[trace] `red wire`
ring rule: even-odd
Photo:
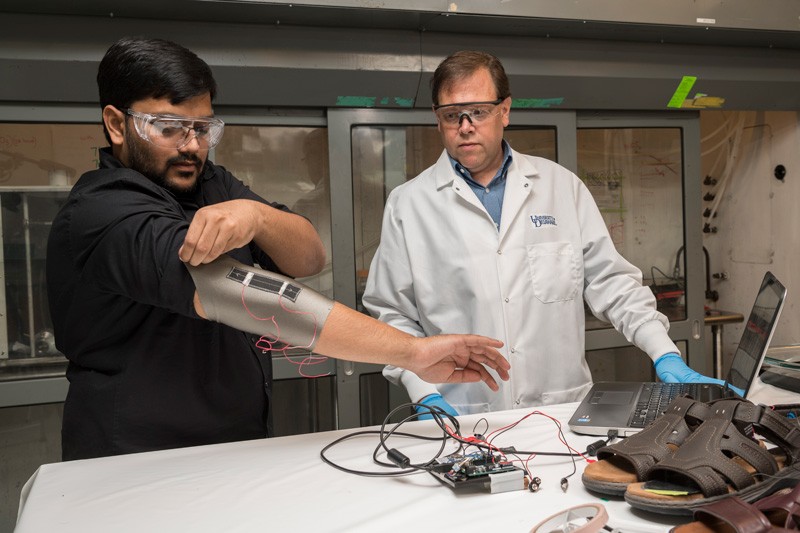
[[[288,362],[292,363],[298,367],[298,374],[303,377],[311,379],[329,376],[330,372],[319,374],[306,374],[303,369],[304,367],[323,363],[328,360],[328,357],[311,354],[300,361],[299,363],[293,360],[290,355],[285,352],[290,349],[308,349],[314,344],[318,331],[317,319],[313,313],[305,311],[298,311],[287,308],[283,302],[283,293],[278,295],[280,308],[288,313],[312,315],[314,323],[314,332],[309,343],[305,346],[292,346],[287,343],[283,343],[280,339],[280,327],[274,315],[267,317],[257,317],[248,307],[245,300],[245,288],[250,285],[248,284],[243,284],[241,296],[242,304],[245,310],[253,319],[261,321],[272,321],[276,329],[276,333],[271,340],[268,335],[262,335],[256,343],[256,347],[265,350],[280,352]],[[282,348],[275,348],[276,343],[284,344]],[[267,345],[266,349],[263,344]]]
[[[528,465],[529,461],[533,459],[536,455],[537,454],[531,454],[524,460],[525,468],[525,469],[529,474],[531,471]],[[532,478],[531,481],[532,483]]]
[[[485,439],[490,440],[493,435],[516,426],[528,418],[534,415],[540,415],[549,419],[555,423],[558,429],[558,438],[571,452],[579,455],[588,462],[591,462],[584,454],[570,446],[563,435],[562,427],[560,421],[547,414],[537,410],[536,410],[529,413],[517,421],[495,430],[489,433]]]
[[[445,423],[445,430],[450,437],[459,442],[465,442],[471,444],[482,444],[488,447],[492,451],[494,451],[498,453],[502,456],[503,460],[507,460],[506,456],[501,450],[485,439],[480,439],[474,436],[466,437],[460,436],[455,434],[451,428]]]

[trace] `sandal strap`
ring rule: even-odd
[[[673,451],[668,445],[680,446],[688,437],[692,431],[688,423],[687,418],[693,425],[697,425],[708,417],[710,410],[709,406],[688,396],[682,396],[674,399],[669,405],[662,416],[658,417],[642,431],[615,444],[600,448],[597,453],[598,460],[609,459],[615,456],[621,457],[630,463],[639,479],[643,479],[656,463],[667,457]]]
[[[800,449],[800,420],[796,416],[791,418],[786,415],[790,412],[795,412],[792,410],[787,412],[781,409],[770,409],[764,406],[764,412],[762,419],[759,423],[759,430],[766,429],[772,433],[771,437],[777,439],[773,443],[783,448],[787,455],[792,460],[796,458]],[[764,435],[769,438],[771,435]]]
[[[800,524],[800,483],[788,492],[780,491],[759,500],[752,505],[762,512],[769,513],[771,522],[777,526],[793,529],[797,529]],[[783,518],[783,523],[776,523],[777,518]]]
[[[787,462],[792,463],[800,454],[800,419],[787,416],[791,413],[796,413],[800,408],[800,404],[791,404],[776,406],[772,408],[762,405],[756,405],[749,402],[743,402],[737,408],[735,417],[736,421],[750,423],[770,442],[780,447],[785,453],[787,457]]]
[[[716,401],[711,407],[711,415],[675,452],[656,465],[649,476],[650,479],[676,474],[692,480],[707,497],[727,494],[730,484],[738,491],[755,483],[754,475],[728,456],[733,455],[738,456],[751,465],[761,474],[772,475],[778,471],[778,465],[773,456],[756,441],[743,434],[740,429],[742,422],[748,423],[756,413],[748,402],[737,399]]]
[[[763,513],[736,497],[728,497],[701,507],[694,511],[694,519],[703,523],[711,523],[714,519],[722,521],[732,526],[734,531],[742,533],[761,533],[773,530],[773,526]]]

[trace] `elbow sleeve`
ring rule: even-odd
[[[212,263],[196,266],[187,265],[196,287],[199,299],[208,318],[240,330],[267,336],[289,345],[313,350],[334,302],[306,286],[288,277],[243,264],[224,254]]]

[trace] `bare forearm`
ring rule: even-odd
[[[333,302],[333,307],[328,315],[314,348],[315,352],[332,357],[358,362],[389,364],[402,367],[408,366],[412,357],[412,342],[414,337],[369,317],[337,302]],[[193,302],[196,312],[203,318],[209,318],[196,291]],[[297,339],[281,339],[291,343]]]
[[[383,363],[403,367],[408,366],[412,353],[413,337],[399,330],[335,302],[320,335],[314,351],[329,356],[359,362]]]
[[[359,362],[381,363],[409,369],[421,378],[431,383],[446,383],[483,381],[493,390],[498,390],[498,385],[494,377],[487,371],[487,367],[495,370],[501,379],[508,380],[509,364],[496,349],[502,347],[502,342],[474,335],[440,335],[432,337],[417,338],[335,302],[315,347],[315,352],[343,359]]]
[[[281,340],[291,344],[306,343],[316,353],[353,361],[389,364],[408,369],[430,383],[483,381],[495,391],[499,387],[487,368],[495,369],[501,379],[508,379],[508,363],[499,352],[502,342],[489,338],[473,335],[439,335],[432,337],[416,338],[331,300],[289,278],[243,265],[228,257],[223,257],[211,263],[188,267],[197,288],[194,299],[194,306],[199,316],[223,323],[240,330],[269,335],[274,334],[273,321],[267,322],[258,319],[242,307],[242,299],[255,276],[271,276],[294,285],[296,299],[283,301],[285,293],[250,289],[248,295],[250,306],[259,306],[261,316],[276,315],[282,323]],[[248,272],[241,281],[226,275],[232,267]]]

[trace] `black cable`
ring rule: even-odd
[[[583,457],[584,454],[579,453],[559,452],[548,452],[532,451],[520,450],[504,448],[497,448],[500,452],[505,453],[528,455],[536,455],[558,457],[569,457],[574,458],[579,457]]]
[[[325,455],[328,450],[338,444],[348,439],[363,435],[379,435],[379,430],[362,430],[341,437],[333,441],[324,447],[320,452],[321,459],[327,464],[340,471],[357,475],[372,477],[388,477],[405,475],[419,471],[415,469],[404,470],[393,472],[383,472],[363,471],[352,469],[336,464]],[[419,435],[403,433],[396,433],[397,435],[410,437],[425,438]]]
[[[434,459],[438,457],[443,450],[446,437],[450,435],[446,428],[444,420],[445,418],[453,424],[454,428],[454,433],[460,435],[460,425],[457,419],[453,416],[448,414],[439,407],[417,403],[401,404],[391,411],[385,418],[381,426],[380,433],[380,446],[389,452],[386,442],[397,429],[406,422],[413,420],[417,420],[420,416],[430,414],[442,430],[444,434],[442,447]],[[388,422],[394,414],[400,410],[404,410],[410,405],[415,412],[396,423],[390,431],[386,434],[386,427]],[[424,412],[417,412],[418,407]]]
[[[521,458],[519,454],[525,454],[525,452],[518,452],[508,452],[508,455],[514,456],[519,462],[522,466],[523,470],[528,477],[529,480],[532,480],[533,478],[532,472],[528,469],[526,465],[526,461]]]
[[[682,286],[682,279],[678,278],[668,275],[659,268],[655,266],[651,266],[651,277],[653,281],[653,286],[658,286],[656,282],[654,271],[655,273],[656,271],[661,274],[663,278],[675,282],[680,286]]]
[[[343,436],[326,445],[320,452],[321,459],[327,464],[338,470],[352,474],[370,477],[395,477],[415,473],[421,470],[429,471],[431,466],[442,453],[448,439],[452,437],[445,428],[444,418],[449,420],[455,428],[455,432],[460,431],[459,421],[439,408],[421,404],[403,404],[395,409],[385,418],[380,430],[361,430]],[[326,456],[326,452],[343,441],[362,435],[378,435],[380,441],[373,454],[373,461],[382,466],[393,468],[398,468],[398,464],[381,462],[376,456],[382,447],[391,456],[397,457],[396,453],[390,450],[386,444],[386,440],[392,436],[400,436],[432,441],[442,441],[442,445],[436,455],[429,462],[418,464],[408,464],[409,468],[404,468],[398,471],[382,472],[357,470],[338,465]],[[415,420],[426,414],[430,414],[444,432],[442,436],[434,437],[397,431],[400,426],[410,420]],[[400,421],[387,433],[386,428],[388,420],[398,411],[409,406],[420,407],[423,412],[416,412]]]
[[[568,485],[568,478],[575,474],[577,471],[577,465],[575,459],[575,454],[570,454],[571,459],[573,468],[573,472],[566,476],[561,479],[561,487],[564,492],[566,492]],[[556,419],[550,419],[556,424],[561,440],[568,449],[572,449],[567,442],[561,424]]]
[[[478,424],[482,422],[486,424],[486,429],[484,433],[488,432],[489,428],[489,424],[487,419],[486,418],[482,418],[477,421],[473,427],[473,434],[480,434],[477,430]]]
[[[573,472],[561,479],[562,489],[566,490],[568,478],[577,473],[576,457],[584,457],[581,453],[521,451],[511,447],[499,448],[488,441],[484,443],[466,439],[461,435],[459,421],[438,407],[415,403],[407,403],[397,407],[386,416],[380,430],[361,430],[343,436],[326,445],[320,452],[320,457],[325,463],[338,470],[352,474],[370,477],[396,477],[424,471],[433,474],[432,467],[443,453],[447,442],[451,439],[459,444],[458,449],[447,455],[465,454],[467,448],[473,446],[480,450],[513,455],[524,465],[520,455],[535,455],[571,457],[573,466]],[[337,464],[326,456],[328,450],[346,440],[363,435],[378,435],[379,442],[372,454],[374,463],[382,467],[400,469],[395,471],[367,471],[348,468]],[[397,450],[388,446],[387,441],[393,436],[397,436],[432,441],[441,441],[441,447],[431,459],[423,463],[411,464],[407,457]],[[405,422],[416,420],[422,415],[430,415],[442,431],[442,435],[434,437],[398,431]],[[387,429],[390,419],[399,411],[412,406],[415,411]],[[572,449],[567,442],[560,422],[542,413],[536,412],[531,414],[538,414],[551,420],[557,427],[560,439],[568,449]],[[520,424],[524,418],[504,428],[492,436],[492,441],[500,435]],[[380,460],[377,456],[381,450],[385,451],[392,463]],[[534,479],[532,473],[527,467],[523,466],[522,470],[530,480]],[[607,444],[617,436],[611,434],[603,444]],[[447,422],[454,426],[451,431],[447,426]],[[476,431],[480,419],[472,429]],[[488,421],[481,419],[486,423],[488,432]],[[476,433],[476,437],[484,438]],[[603,440],[592,444],[597,445]]]
[[[516,451],[516,453],[528,453],[528,455],[564,456],[570,457],[573,467],[573,471],[569,474],[561,479],[561,489],[566,492],[568,485],[568,478],[577,473],[577,465],[575,457],[583,457],[583,454],[570,452],[566,453],[562,452],[524,452]],[[569,451],[573,449],[567,442],[561,423],[555,419],[536,411],[530,414],[538,414],[552,421],[556,425],[561,442],[566,446]],[[507,431],[514,428],[527,418],[527,416],[514,423],[507,426],[494,434],[492,440]]]
[[[562,457],[583,457],[584,455],[595,456],[597,450],[609,444],[613,440],[618,437],[615,435],[607,438],[598,440],[588,445],[584,453],[560,452],[545,452],[533,451],[519,450],[507,448],[499,448],[500,452],[512,454],[553,456]]]
[[[406,405],[401,405],[386,416],[379,432],[379,444],[373,452],[373,462],[381,466],[392,467],[401,466],[396,463],[387,463],[383,462],[378,459],[378,453],[382,447],[387,452],[387,456],[396,460],[406,460],[407,458],[401,453],[395,449],[391,449],[386,445],[386,441],[393,435],[397,433],[397,429],[403,424],[411,420],[415,420],[426,413],[421,413],[415,412],[405,418],[396,424],[388,433],[385,431],[388,420],[400,409],[405,409]],[[430,467],[435,461],[444,451],[445,446],[449,437],[441,417],[446,416],[458,426],[458,422],[452,416],[448,415],[438,407],[433,407],[422,404],[411,404],[415,406],[420,405],[429,409],[431,415],[437,422],[444,433],[442,437],[434,438],[428,438],[423,440],[441,440],[441,445],[438,451],[431,460],[425,463],[417,464],[406,464],[414,470],[423,470],[428,471]]]

